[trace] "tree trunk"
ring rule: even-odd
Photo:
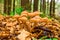
[[[52,7],[53,3],[52,5],[53,1],[51,0],[50,5],[50,15],[52,18],[53,14],[53,9]]]
[[[4,0],[4,13],[8,14],[8,0]]]
[[[25,10],[31,10],[31,5],[29,1],[30,0],[21,0],[21,5],[24,9]]]
[[[46,0],[43,0],[43,13],[45,13],[46,9]]]
[[[46,8],[46,13],[48,17],[49,15],[50,9],[49,0],[47,0],[47,1],[46,5],[47,3]]]
[[[4,0],[4,13],[5,13],[9,15],[11,10],[11,1],[13,0]]]
[[[50,15],[51,17],[55,17],[55,13],[54,15],[55,11],[55,0],[51,0],[50,5]]]
[[[38,9],[38,0],[34,0],[34,11],[37,11]]]
[[[43,8],[42,4],[43,6],[43,1],[41,0],[40,1],[40,10],[42,13],[42,6]]]
[[[55,0],[53,0],[53,13],[56,13],[55,12]],[[55,15],[56,14],[54,14],[54,15]]]
[[[40,1],[42,0],[38,0],[38,11],[40,11]]]
[[[13,11],[15,15],[15,0],[13,0]]]
[[[11,9],[11,4],[12,0],[8,0],[8,15],[10,15]]]

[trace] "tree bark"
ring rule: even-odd
[[[43,6],[43,1],[41,0],[40,1],[40,10],[42,13],[42,6],[43,8],[42,4]]]
[[[8,0],[4,0],[4,13],[8,14]]]
[[[11,9],[11,0],[4,0],[4,13],[8,14],[9,16]]]
[[[51,0],[50,5],[50,15],[51,17],[55,17],[55,13],[54,15],[55,11],[55,0]]]
[[[38,0],[34,0],[34,11],[37,11],[38,9]]]
[[[24,9],[25,10],[31,10],[31,5],[29,1],[30,0],[21,0],[21,5]]]
[[[53,0],[53,13],[55,13],[55,0]]]
[[[11,4],[12,0],[8,0],[8,15],[10,15],[11,9]]]
[[[46,11],[48,17],[49,15],[50,9],[49,0],[47,0],[47,4],[46,2],[47,6],[46,4]]]
[[[15,15],[15,0],[13,0],[13,11]]]
[[[46,9],[46,0],[43,0],[43,13],[45,13]]]
[[[53,1],[51,0],[50,5],[50,15],[52,18],[53,14],[53,9],[52,7],[53,3],[52,5]]]

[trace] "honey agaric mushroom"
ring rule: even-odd
[[[55,37],[59,39],[60,39],[60,24],[57,20],[53,19],[49,19],[46,17],[43,18],[41,17],[40,16],[41,13],[37,11],[36,12],[32,12],[30,13],[26,11],[24,11],[20,14],[22,15],[7,16],[9,15],[5,16],[1,15],[0,18],[0,39],[2,40],[6,39],[4,40],[31,40],[32,37],[38,38],[42,36]],[[31,35],[30,36],[30,34],[31,34]]]

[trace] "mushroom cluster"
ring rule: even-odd
[[[60,24],[57,20],[53,19],[49,19],[46,17],[42,18],[41,16],[40,18],[40,12],[37,11],[35,12],[30,13],[26,11],[24,11],[20,14],[22,15],[7,16],[9,15],[6,16],[0,15],[0,40],[32,40],[32,37],[34,37],[38,39],[43,36],[53,37],[51,38],[55,37],[59,39],[60,37]]]

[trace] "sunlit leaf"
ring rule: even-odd
[[[53,38],[53,40],[59,40],[57,38]]]

